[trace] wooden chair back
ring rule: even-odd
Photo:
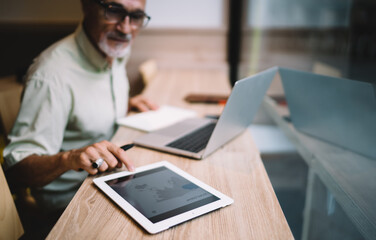
[[[0,113],[1,131],[4,135],[6,137],[10,132],[17,117],[20,106],[21,100],[21,96],[23,88],[23,84],[17,82],[17,79],[15,75],[13,75],[0,79]]]

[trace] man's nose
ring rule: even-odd
[[[128,16],[127,15],[124,19],[117,24],[117,29],[121,32],[126,34],[131,33],[132,28],[131,26],[130,17]]]

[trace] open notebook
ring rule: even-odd
[[[166,105],[162,105],[158,110],[145,112],[136,114],[118,119],[116,124],[129,127],[148,132],[154,131],[181,121],[185,119],[190,118],[197,116],[197,113],[193,111],[177,107]]]

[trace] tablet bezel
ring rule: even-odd
[[[234,201],[229,197],[216,190],[192,176],[167,161],[163,161],[137,168],[135,172],[124,171],[96,178],[93,181],[96,186],[100,189],[121,208],[138,223],[147,231],[152,234],[158,233],[176,225],[212,211],[232,204]],[[174,216],[155,223],[153,223],[123,198],[106,183],[106,181],[112,180],[134,174],[157,168],[165,167],[215,196],[219,198],[219,200]]]

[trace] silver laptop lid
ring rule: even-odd
[[[211,136],[205,151],[203,157],[207,156],[223,145],[243,132],[251,123],[259,108],[267,90],[278,69],[277,67],[273,67],[250,77],[245,78],[236,82],[234,87],[223,111]]]
[[[375,86],[369,83],[346,79],[320,75],[283,68],[279,69],[293,124],[299,130],[303,132],[367,156],[376,159],[376,107]]]

